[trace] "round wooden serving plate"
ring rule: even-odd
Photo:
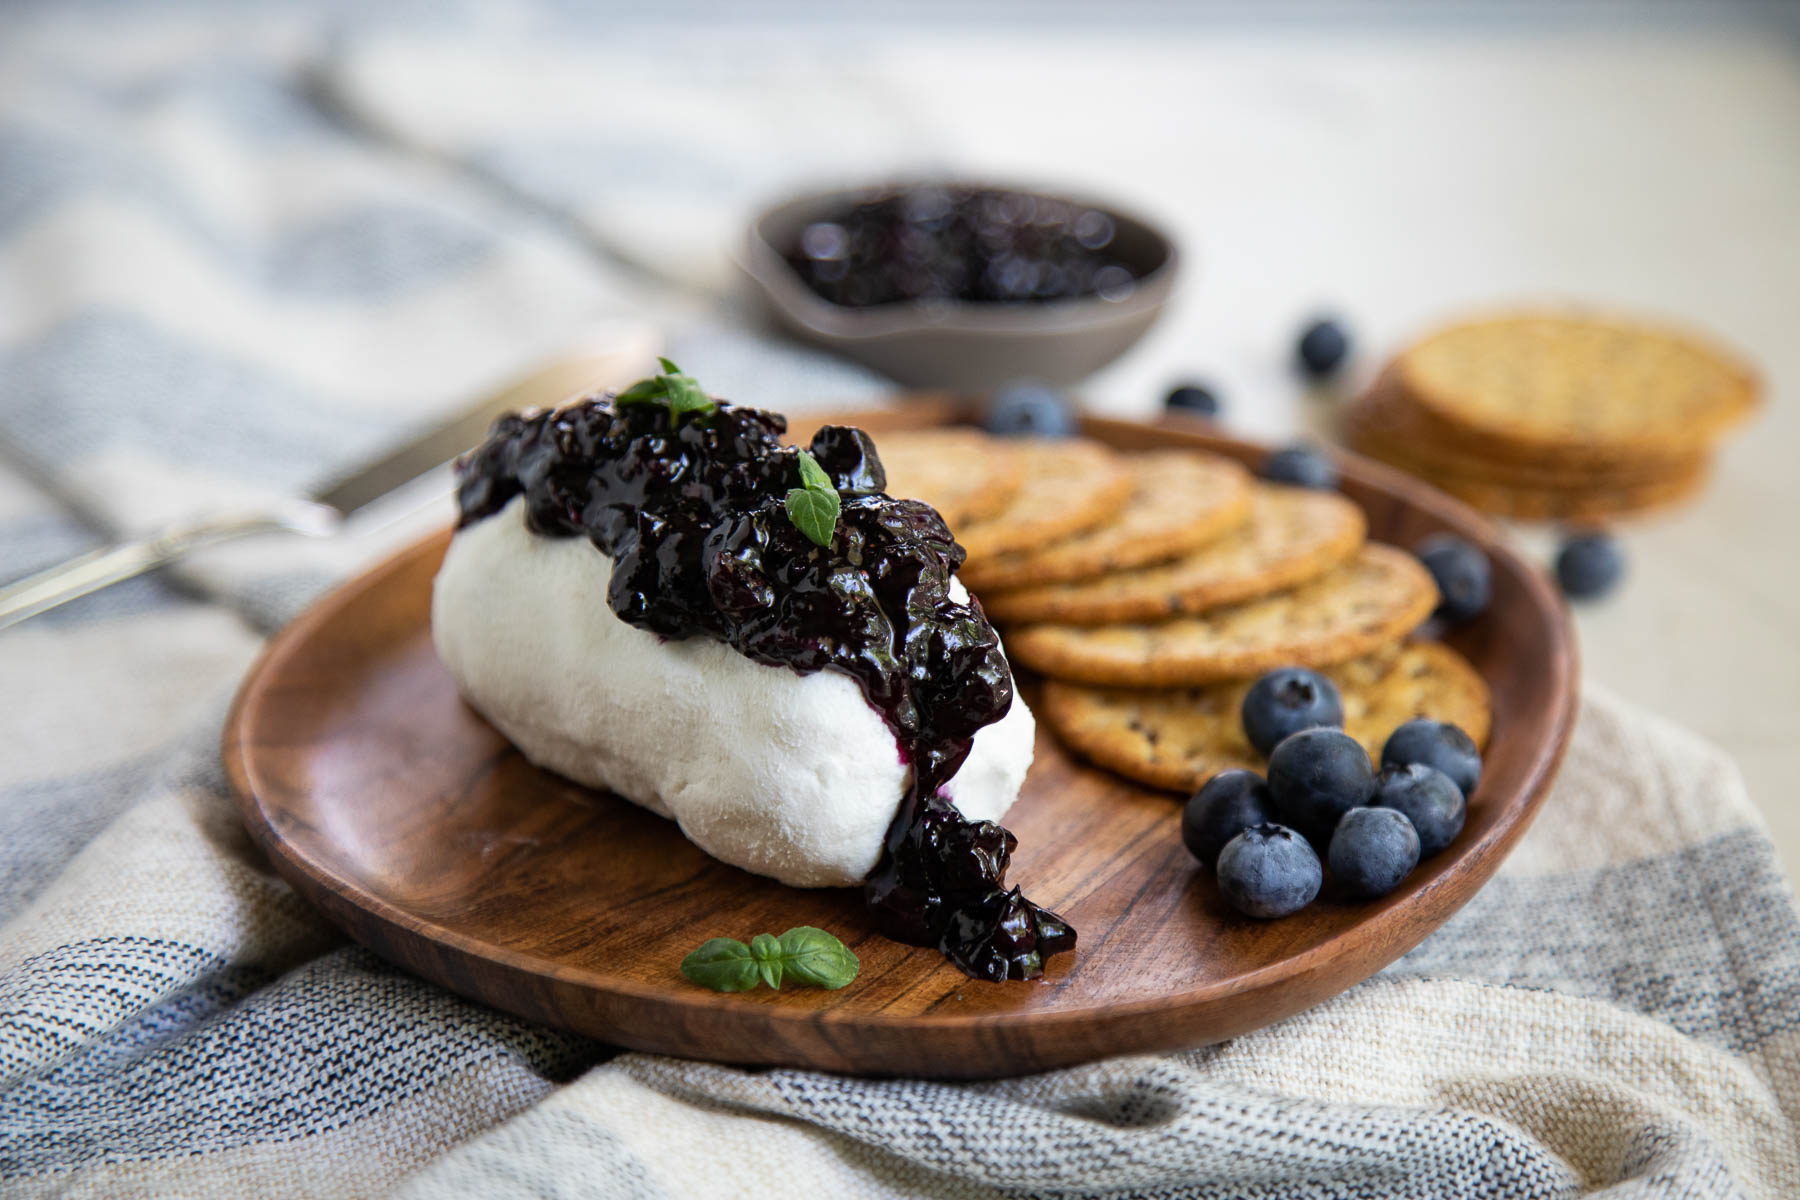
[[[1374,536],[1403,545],[1448,528],[1481,543],[1494,561],[1494,604],[1484,617],[1450,638],[1490,682],[1496,713],[1485,773],[1462,836],[1386,899],[1363,904],[1323,899],[1289,919],[1268,923],[1236,916],[1180,843],[1179,800],[1074,761],[1042,730],[1025,790],[1005,822],[1020,838],[1009,879],[1075,924],[1081,941],[1035,983],[971,981],[934,951],[898,944],[873,933],[855,890],[795,890],[709,859],[667,822],[629,803],[537,770],[463,702],[428,639],[429,596],[448,533],[421,543],[335,591],[275,638],[241,690],[225,732],[224,755],[249,828],[287,880],[355,938],[391,960],[466,997],[637,1049],[738,1063],[782,1064],[868,1074],[995,1078],[1125,1053],[1193,1046],[1243,1033],[1308,1007],[1366,978],[1432,932],[1488,879],[1540,805],[1568,740],[1576,703],[1576,658],[1563,606],[1539,572],[1513,555],[1471,510],[1394,471],[1346,457],[1344,491],[1367,509]],[[678,962],[707,937],[777,932],[803,923],[832,929],[861,957],[859,978],[839,992],[800,988],[722,996],[686,983]],[[1090,420],[1087,433],[1124,449],[1190,444],[1259,463],[1262,449],[1206,434],[1199,423],[1139,424]],[[943,419],[941,406],[847,417],[875,431]]]

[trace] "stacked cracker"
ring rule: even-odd
[[[1408,471],[1486,511],[1513,518],[1591,520],[1640,511],[1684,499],[1704,483],[1718,437],[1755,410],[1759,391],[1753,374],[1727,352],[1682,332],[1604,317],[1528,313],[1504,315],[1443,329],[1401,353],[1345,415],[1344,440],[1355,449]]]
[[[1263,484],[1230,459],[1194,451],[1156,451],[1125,455],[1089,441],[993,439],[967,429],[891,435],[879,445],[893,495],[925,499],[941,511],[969,555],[961,576],[1005,634],[1009,659],[1047,677],[1039,712],[1067,745],[1091,760],[1153,786],[1189,791],[1220,770],[1263,765],[1243,735],[1238,709],[1249,683],[1266,671],[1293,664],[1322,670],[1340,685],[1348,730],[1375,755],[1395,727],[1419,715],[1454,722],[1484,743],[1489,721],[1487,689],[1475,671],[1448,646],[1408,639],[1438,603],[1437,587],[1411,554],[1367,540],[1363,512],[1340,494]]]

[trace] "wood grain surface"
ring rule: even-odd
[[[224,734],[225,759],[249,828],[281,874],[354,938],[415,973],[495,1007],[635,1048],[736,1063],[793,1065],[864,1074],[995,1078],[1120,1054],[1195,1046],[1252,1030],[1319,1002],[1379,970],[1434,930],[1487,880],[1542,802],[1570,735],[1576,704],[1576,657],[1564,608],[1539,571],[1514,556],[1474,512],[1395,471],[1346,458],[1344,491],[1366,508],[1375,537],[1402,543],[1449,528],[1482,543],[1494,560],[1495,601],[1488,615],[1450,637],[1492,687],[1496,717],[1485,772],[1462,836],[1384,900],[1350,904],[1330,895],[1285,921],[1262,922],[1236,916],[1179,841],[1180,800],[1073,761],[1041,728],[1029,780],[1005,823],[1020,837],[1010,879],[1077,926],[1081,942],[1038,982],[993,984],[970,980],[936,954],[875,935],[855,890],[795,890],[709,859],[668,823],[629,803],[535,769],[462,701],[428,640],[429,589],[449,532],[422,543],[335,591],[275,638],[241,689]],[[780,931],[800,923],[836,931],[862,959],[861,975],[846,989],[713,994],[683,981],[679,960],[706,938]],[[1259,464],[1263,449],[1210,435],[1201,423],[1172,418],[1160,425],[1090,419],[1088,433],[1124,449],[1194,445]],[[872,431],[944,420],[951,407],[937,400],[911,409],[848,416]]]

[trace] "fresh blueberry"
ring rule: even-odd
[[[1384,746],[1381,759],[1383,766],[1419,764],[1434,768],[1450,778],[1466,798],[1472,796],[1479,782],[1482,766],[1479,750],[1467,733],[1457,726],[1420,717],[1402,724],[1390,736]]]
[[[1261,472],[1263,478],[1273,482],[1321,490],[1331,490],[1337,486],[1338,478],[1337,468],[1331,458],[1316,447],[1302,441],[1279,448],[1266,459]]]
[[[1236,769],[1222,772],[1209,779],[1188,801],[1183,811],[1181,830],[1184,843],[1199,861],[1210,868],[1214,867],[1222,847],[1242,830],[1271,821],[1267,789],[1262,777],[1249,770]]]
[[[1303,372],[1312,379],[1323,379],[1336,373],[1348,356],[1350,345],[1348,335],[1339,323],[1330,319],[1318,319],[1306,327],[1296,345],[1296,359]]]
[[[1442,598],[1434,614],[1454,623],[1466,622],[1486,610],[1491,597],[1491,565],[1485,552],[1467,540],[1451,533],[1438,533],[1425,538],[1415,547],[1415,554],[1432,575]]]
[[[1217,879],[1224,894],[1233,907],[1247,915],[1266,919],[1286,916],[1304,907],[1316,897],[1322,882],[1322,868],[1317,854],[1305,838],[1293,830],[1277,824],[1265,823],[1246,829],[1227,842],[1217,859]]]
[[[1327,858],[1333,876],[1350,895],[1360,898],[1375,898],[1391,892],[1416,866],[1420,858],[1421,840],[1405,814],[1395,809],[1382,807],[1358,807],[1351,809],[1342,816],[1331,838]]]
[[[1565,595],[1572,599],[1596,598],[1611,590],[1623,576],[1626,564],[1622,548],[1614,538],[1604,532],[1586,532],[1572,535],[1563,542],[1555,561],[1556,576]]]
[[[1174,387],[1165,398],[1166,411],[1188,413],[1208,417],[1216,417],[1220,411],[1220,404],[1215,394],[1205,386],[1193,383],[1187,383]]]
[[[1368,755],[1360,744],[1339,729],[1313,728],[1296,732],[1279,743],[1270,754],[1267,781],[1275,813],[1282,823],[1297,829],[1322,846],[1345,811],[1369,804],[1375,793],[1375,774]]]
[[[1466,816],[1466,799],[1456,783],[1441,771],[1421,763],[1385,765],[1378,775],[1374,806],[1393,809],[1405,814],[1418,834],[1420,858],[1431,857],[1449,845],[1463,828]]]
[[[1241,718],[1246,738],[1265,757],[1286,737],[1303,729],[1318,727],[1341,727],[1344,719],[1341,697],[1335,684],[1323,674],[1303,668],[1289,667],[1269,672],[1257,680],[1246,693],[1241,706]]]
[[[996,391],[987,409],[985,425],[989,432],[1003,436],[1067,437],[1075,433],[1075,418],[1069,406],[1059,394],[1045,385],[1034,383],[1007,384]]]

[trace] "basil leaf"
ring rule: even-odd
[[[662,368],[664,373],[668,375],[678,375],[682,374],[681,369],[669,359],[666,357],[659,356],[658,361]]]
[[[614,404],[650,403],[664,399],[666,394],[662,377],[654,377],[637,382],[615,396]]]
[[[781,942],[771,934],[761,933],[752,938],[750,949],[763,981],[773,989],[780,990],[783,974],[783,950]]]
[[[854,953],[838,938],[826,931],[813,926],[798,926],[780,935],[779,942],[787,975],[797,982],[835,991],[849,984],[858,974],[860,963]]]
[[[821,488],[835,490],[832,480],[818,463],[815,457],[807,450],[799,450],[798,455],[798,465],[802,487],[809,490]]]
[[[709,940],[682,961],[680,969],[682,974],[692,982],[719,992],[741,992],[755,988],[762,974],[750,948],[740,941],[728,938],[715,938]]]
[[[670,374],[658,377],[664,384],[666,397],[671,413],[671,426],[678,424],[682,416],[689,413],[712,413],[718,406],[690,376],[678,374]]]
[[[785,505],[790,521],[810,540],[821,547],[829,547],[841,507],[836,492],[796,488],[787,493]]]

